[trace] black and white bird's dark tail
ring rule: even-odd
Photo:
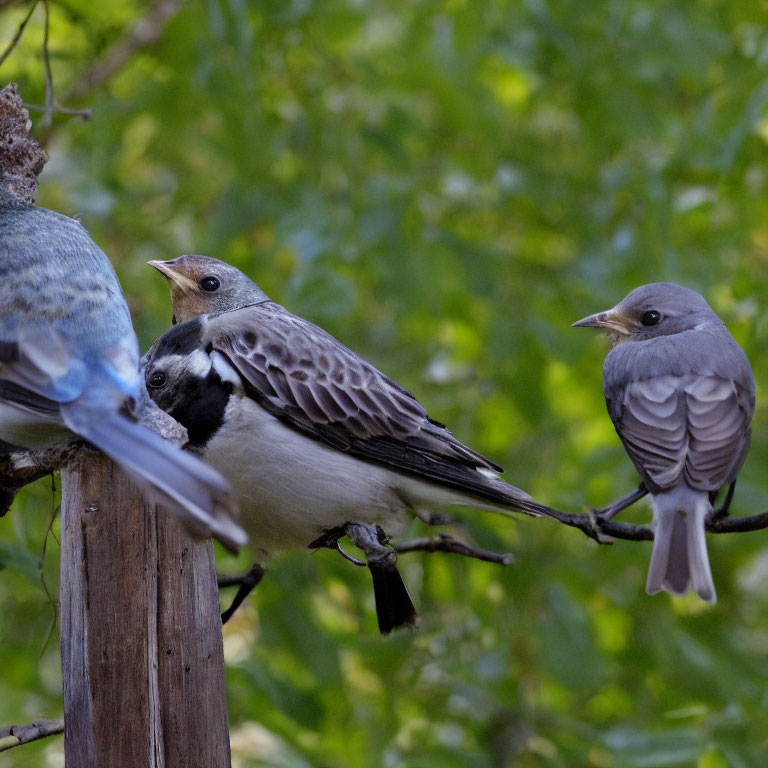
[[[712,509],[707,493],[693,490],[682,484],[673,490],[651,496],[654,519],[654,542],[646,588],[647,594],[655,594],[662,590],[681,595],[691,589],[702,599],[711,603],[716,602],[716,595],[707,551],[705,522]]]
[[[146,490],[154,502],[163,505],[180,518],[187,528],[197,535],[215,537],[230,550],[236,550],[246,544],[247,536],[233,518],[233,504],[228,483],[220,473],[192,454],[183,451],[142,425],[116,413],[97,419],[83,419],[63,404],[60,410],[67,427],[94,445],[116,463],[139,485]]]
[[[418,625],[418,615],[401,575],[396,566],[379,566],[369,563],[369,569],[372,577],[376,610],[380,634],[388,634],[394,629],[405,626],[414,627]]]

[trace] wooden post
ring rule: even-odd
[[[64,702],[66,768],[228,768],[230,761],[224,663],[212,541],[193,538],[163,511],[147,503],[130,481],[103,456],[82,452],[74,465],[62,472],[62,524],[60,602],[60,625]],[[36,198],[37,178],[48,156],[29,134],[29,118],[15,84],[0,88],[0,202],[7,206],[32,206]],[[0,506],[7,507],[25,479],[22,475],[0,490]]]
[[[65,722],[65,755],[67,768],[226,768],[230,763],[224,663],[212,542],[191,537],[164,511],[146,503],[138,489],[106,458],[89,454],[76,469],[62,471],[62,503],[60,620]]]

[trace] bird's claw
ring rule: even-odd
[[[349,562],[357,566],[364,567],[368,564],[367,563],[352,556],[343,550],[338,540],[335,543],[335,548],[338,553],[345,559]]]
[[[604,533],[602,529],[602,523],[611,519],[601,514],[602,509],[590,509],[586,514],[589,520],[587,534],[600,544],[609,545],[613,543],[614,538],[609,535]]]

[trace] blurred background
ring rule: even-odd
[[[678,281],[703,293],[750,356],[759,388],[752,447],[740,478],[732,513],[754,514],[768,509],[766,386],[768,382],[768,30],[765,1],[725,0],[576,2],[572,0],[55,0],[32,2],[0,0],[0,82],[17,81],[26,102],[92,112],[89,122],[60,110],[32,110],[33,131],[51,155],[40,183],[40,205],[78,215],[119,271],[143,350],[171,324],[165,281],[144,263],[194,251],[226,259],[251,275],[276,301],[319,324],[406,386],[459,437],[506,467],[506,478],[548,504],[573,512],[609,503],[639,482],[606,414],[600,381],[607,339],[569,323],[612,305],[638,284],[659,280]],[[450,532],[517,558],[508,568],[442,554],[403,555],[400,566],[422,617],[421,629],[379,637],[368,575],[329,551],[281,557],[225,631],[234,766],[413,768],[543,766],[746,768],[765,765],[768,743],[768,531],[708,537],[719,603],[644,594],[650,544],[621,541],[606,547],[552,521],[502,518],[467,509]],[[57,590],[57,494],[47,479],[24,491],[0,527],[0,725],[61,716],[60,671],[52,596]],[[63,766],[61,736],[0,754],[1,767]],[[651,517],[644,501],[621,518],[644,523]],[[221,551],[217,562],[225,572],[248,566]],[[43,54],[47,15],[50,91]]]

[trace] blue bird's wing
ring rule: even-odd
[[[181,450],[143,426],[117,413],[110,414],[98,419],[87,418],[75,403],[61,405],[63,420],[71,430],[89,441],[117,463],[140,485],[145,488],[156,503],[162,504],[182,518],[183,522],[195,533],[202,536],[214,536],[230,549],[236,550],[247,542],[245,534],[232,518],[233,503],[227,481],[215,470],[194,455]]]
[[[233,549],[245,543],[245,535],[230,517],[229,487],[223,477],[198,459],[176,447],[119,412],[142,395],[138,346],[127,306],[112,265],[79,222],[43,208],[5,206],[0,209],[0,382],[5,386],[0,393],[0,438],[28,447],[34,434],[34,443],[55,444],[69,437],[60,425],[93,443],[188,523],[195,532],[217,536]]]

